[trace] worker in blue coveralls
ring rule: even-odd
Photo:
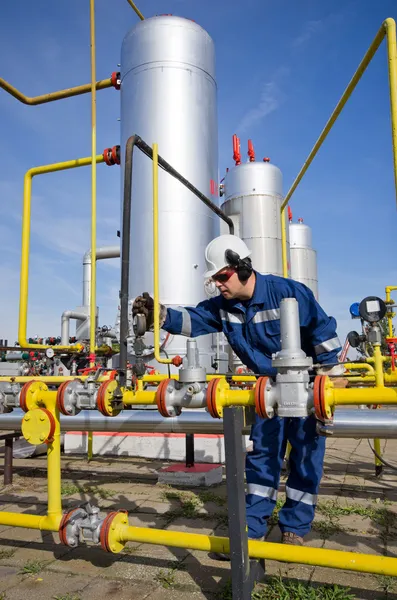
[[[280,303],[283,298],[294,298],[298,301],[302,349],[317,363],[334,365],[317,369],[317,374],[343,375],[343,365],[335,365],[341,346],[336,331],[336,320],[327,315],[317,302],[309,288],[293,280],[271,275],[263,275],[253,270],[248,247],[238,236],[222,235],[209,242],[205,252],[207,270],[203,277],[212,279],[221,294],[200,303],[195,307],[173,308],[160,307],[160,321],[162,328],[168,332],[193,337],[222,331],[236,355],[255,374],[275,376],[276,372],[271,363],[272,355],[280,350]],[[247,483],[246,512],[249,538],[258,540],[265,536],[268,520],[276,505],[281,469],[288,441],[292,444],[289,459],[290,472],[286,484],[286,501],[279,513],[279,524],[284,544],[302,545],[304,536],[309,532],[314,518],[317,495],[322,474],[326,440],[316,433],[316,420],[313,415],[305,418],[274,418],[266,420],[257,416],[251,432],[253,448],[246,456],[246,479]],[[133,314],[146,313],[149,329],[153,322],[153,299],[146,293],[136,299],[133,306]]]

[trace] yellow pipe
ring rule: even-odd
[[[48,444],[47,457],[47,477],[48,487],[47,491],[48,495],[48,516],[53,518],[62,517],[61,486],[61,434],[58,408],[54,407],[55,408],[51,411],[55,419],[56,425],[53,442]]]
[[[127,0],[127,1],[130,5],[141,20],[144,20],[144,16],[143,15],[139,10],[135,4],[132,0]]]
[[[282,259],[283,277],[287,278],[289,277],[288,260],[287,237],[287,227],[286,223],[285,206],[281,210],[281,228],[282,250]]]
[[[380,457],[382,455],[380,441],[380,439],[376,438],[374,440],[374,449]],[[376,467],[378,467],[382,466],[382,462],[375,454],[375,463]]]
[[[304,164],[293,183],[286,196],[281,206],[281,211],[285,208],[294,192],[316,155],[321,146],[355,88],[379,47],[386,34],[387,38],[387,45],[390,95],[392,130],[392,140],[394,159],[394,168],[396,188],[397,193],[397,65],[396,42],[396,27],[394,19],[388,18],[382,24],[373,41],[335,108]]]
[[[374,368],[369,364],[365,363],[345,363],[344,366],[346,370],[363,370],[367,371],[371,374],[375,374]]]
[[[153,234],[153,266],[154,288],[154,354],[156,362],[163,364],[172,364],[172,359],[165,359],[160,357],[160,339],[159,306],[159,263],[158,240],[159,235],[158,228],[158,146],[155,142],[152,147],[153,151]]]
[[[325,396],[327,400],[327,404],[331,407],[343,405],[378,404],[391,405],[397,404],[397,389],[392,387],[374,388],[353,388],[343,389],[333,388],[332,386],[325,391]]]
[[[0,77],[0,87],[21,102],[27,105],[38,105],[87,93],[91,91],[91,83],[61,90],[59,91],[41,95],[34,97],[30,97],[25,95],[3,79]],[[96,82],[96,90],[100,90],[112,87],[112,82],[111,78],[109,78]]]
[[[319,566],[393,576],[397,576],[397,559],[388,557],[333,550],[305,547],[300,547],[283,544],[248,540],[248,555],[253,558]],[[118,529],[120,542],[124,543],[130,541],[141,543],[146,543],[199,550],[207,552],[215,552],[230,553],[229,539],[225,537],[213,536],[175,531],[134,527],[126,525],[120,525]]]
[[[373,352],[375,375],[375,383],[377,387],[383,387],[384,385],[383,363],[385,359],[382,355],[380,345],[375,344],[373,348]]]
[[[86,166],[92,164],[92,157],[87,157],[68,161],[35,167],[28,170],[25,175],[24,182],[24,200],[23,205],[22,228],[21,266],[20,273],[20,296],[19,319],[18,341],[20,346],[24,348],[41,349],[45,349],[50,347],[72,352],[81,351],[82,345],[70,346],[50,346],[42,344],[30,344],[27,340],[27,318],[28,296],[29,260],[30,231],[31,221],[31,206],[32,180],[34,176]],[[103,155],[96,155],[96,162],[100,163],[104,162]]]
[[[156,405],[156,392],[141,391],[139,390],[135,392],[128,390],[123,392],[123,403],[126,405],[140,405],[138,404],[147,405]]]
[[[23,513],[24,514],[9,512],[0,512],[0,525],[6,525],[12,527],[20,527],[30,529],[53,531],[58,531],[62,515],[52,517],[27,514]]]
[[[159,382],[165,379],[169,379],[169,376],[166,374],[157,374],[155,375],[145,375],[138,381],[149,382]],[[240,382],[256,382],[257,378],[255,376],[243,375],[235,375],[231,377],[231,381]],[[218,379],[222,376],[218,374],[211,374],[206,376],[206,381],[210,381],[214,379]],[[178,380],[178,375],[171,375],[171,379],[175,379]],[[26,380],[31,380],[31,377]],[[0,382],[2,379],[0,376]]]
[[[95,358],[96,336],[96,214],[97,210],[96,201],[96,84],[95,33],[95,0],[90,0],[90,37],[91,59],[91,107],[92,129],[92,136],[91,176],[92,187],[91,200],[91,267],[90,290],[90,366],[94,367],[96,362]]]
[[[389,79],[390,101],[391,124],[392,128],[392,139],[394,163],[394,171],[396,194],[397,192],[397,56],[396,33],[396,24],[394,20],[389,18],[384,21],[383,26],[385,30],[387,38],[387,45],[388,65]]]
[[[390,310],[391,311],[388,311],[386,315],[388,320],[388,337],[392,338],[393,336],[394,338],[393,331],[393,319],[396,314],[396,313]],[[386,286],[385,288],[386,298],[385,300],[386,304],[392,305],[393,304],[393,300],[391,298],[391,291],[397,290],[397,286]]]
[[[4,381],[16,383],[25,383],[33,381],[39,381],[44,383],[48,383],[52,385],[58,385],[66,381],[72,381],[77,379],[84,381],[89,377],[87,376],[23,376],[1,376],[0,381]],[[105,375],[97,378],[96,381],[101,382],[109,380],[109,376]]]

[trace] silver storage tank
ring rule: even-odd
[[[218,157],[217,128],[217,90],[215,76],[215,54],[213,41],[205,30],[193,21],[175,16],[158,16],[140,21],[124,38],[121,57],[121,159],[122,166],[126,140],[133,134],[137,134],[148,144],[158,143],[159,154],[209,198],[217,203]],[[205,268],[204,253],[206,245],[219,233],[219,219],[187,189],[163,170],[159,168],[159,245],[160,301],[167,306],[195,305],[205,298],[203,275]],[[146,291],[153,292],[152,161],[135,149],[133,161],[132,214],[130,268],[130,299]],[[186,339],[179,336],[171,339],[166,349],[171,356],[185,353]],[[211,335],[199,338],[200,354],[211,354]]]
[[[234,167],[226,174],[224,186],[225,198],[222,208],[226,214],[232,218],[235,224],[235,233],[245,241],[252,253],[252,261],[255,269],[263,274],[271,274],[283,276],[282,261],[281,228],[280,208],[282,203],[282,174],[279,168],[269,162],[269,158],[259,162],[248,162]],[[286,219],[287,223],[287,211],[285,211]]]
[[[318,286],[317,263],[317,257],[316,252],[312,246],[312,232],[310,227],[303,223],[303,219],[298,219],[298,223],[289,223],[290,250],[291,270],[291,278],[304,284],[311,289],[316,299],[318,300]]]

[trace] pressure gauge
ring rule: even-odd
[[[378,297],[370,296],[363,299],[360,304],[359,309],[359,314],[363,320],[369,323],[375,323],[381,321],[385,315],[387,311],[386,305],[383,300]]]
[[[54,357],[55,353],[53,349],[54,348],[47,348],[45,353],[47,357],[48,358],[50,359]]]

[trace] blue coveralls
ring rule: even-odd
[[[255,272],[256,282],[253,296],[249,301],[227,300],[221,296],[206,300],[196,306],[167,310],[167,315],[163,328],[173,334],[180,334],[192,337],[222,331],[234,351],[244,364],[256,374],[275,376],[277,371],[271,366],[271,355],[280,350],[280,303],[283,298],[296,298],[299,304],[299,312],[302,349],[317,363],[335,363],[341,347],[336,331],[336,319],[327,316],[315,299],[313,293],[304,285],[292,280]],[[322,472],[325,449],[325,438],[317,436],[315,417],[263,419],[257,416],[251,431],[253,450],[247,453],[246,464],[247,495],[246,500],[248,535],[254,539],[262,537],[266,533],[267,521],[276,504],[281,468],[288,440],[292,447],[289,458],[290,472],[286,485],[286,501],[279,514],[279,525],[282,532],[293,532],[303,537],[309,530],[313,519]]]

